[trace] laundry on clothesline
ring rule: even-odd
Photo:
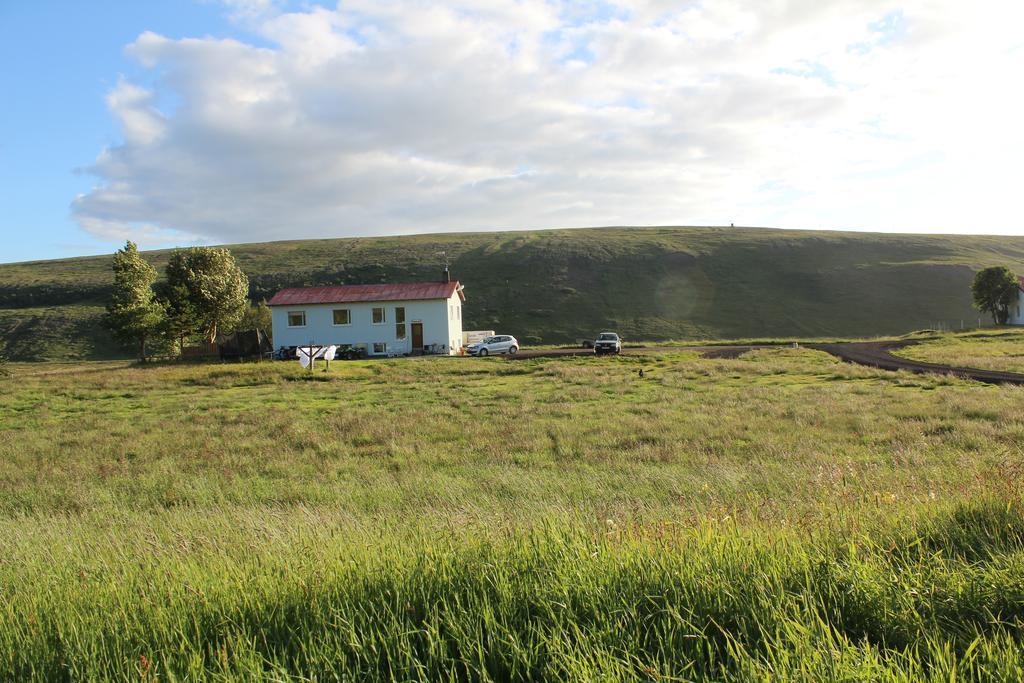
[[[318,358],[322,358],[327,361],[334,360],[337,349],[336,345],[328,346],[315,346],[297,347],[296,354],[300,364],[305,369]]]

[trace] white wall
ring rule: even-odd
[[[1012,303],[1009,308],[1009,313],[1008,324],[1015,325],[1024,325],[1024,292],[1018,292],[1018,298],[1016,303]]]
[[[462,300],[457,291],[447,300],[448,310],[448,340],[445,345],[452,350],[453,354],[457,353],[463,347],[462,334]]]
[[[373,344],[378,341],[387,344],[387,354],[406,354],[412,352],[412,322],[423,322],[423,344],[443,345],[448,353],[456,354],[461,346],[461,301],[457,293],[450,300],[440,300],[292,305],[271,306],[274,348],[297,346],[313,343],[318,345],[339,344],[365,344],[369,354],[373,354]],[[397,336],[395,308],[405,308],[405,340],[399,340]],[[307,324],[303,327],[288,327],[288,312],[305,311]],[[351,322],[347,325],[333,325],[333,313],[334,309],[349,309]],[[385,308],[386,323],[377,324],[372,323],[372,308]],[[460,306],[456,318],[449,315],[456,303]]]

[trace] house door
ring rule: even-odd
[[[423,347],[423,326],[422,322],[411,322],[412,346],[412,351],[420,351]]]

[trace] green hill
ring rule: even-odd
[[[976,268],[997,264],[1024,270],[1024,237],[906,235],[741,228],[608,228],[288,241],[230,246],[250,280],[253,298],[267,297],[286,286],[437,279],[446,253],[454,276],[466,285],[465,328],[512,332],[527,344],[565,342],[613,328],[629,339],[659,340],[733,337],[848,336],[895,334],[940,324],[954,327],[978,322],[978,313],[971,308],[969,285]],[[123,355],[97,325],[110,284],[110,256],[0,264],[0,336],[11,359],[110,357]],[[167,251],[146,252],[146,256],[162,271]]]

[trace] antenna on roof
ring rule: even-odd
[[[438,254],[444,257],[444,267],[442,281],[447,282],[451,282],[449,267],[449,263],[447,253],[446,251],[439,251]]]

